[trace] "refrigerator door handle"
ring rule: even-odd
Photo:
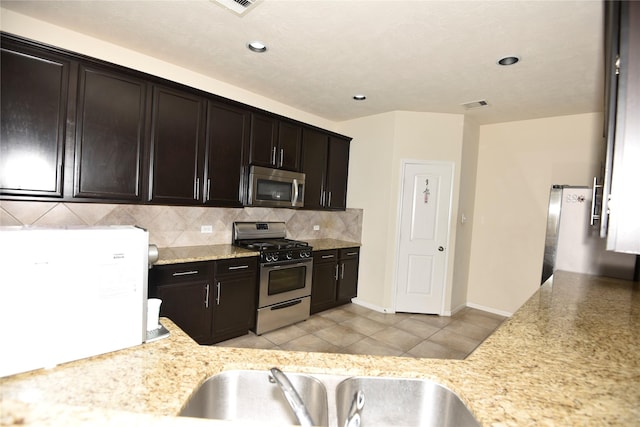
[[[593,180],[592,197],[590,215],[590,226],[594,226],[596,221],[600,220],[602,212],[599,214],[597,211],[597,188],[603,188],[603,185],[597,185],[597,177],[594,177]]]

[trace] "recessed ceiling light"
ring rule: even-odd
[[[353,96],[353,99],[357,101],[362,101],[366,100],[366,96],[363,94],[357,94]]]
[[[497,63],[498,65],[505,66],[513,65],[519,62],[520,58],[516,56],[507,56],[498,60]]]
[[[266,52],[267,50],[267,46],[263,43],[259,41],[252,41],[247,44],[248,49],[254,52],[261,53]]]

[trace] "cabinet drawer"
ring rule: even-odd
[[[237,274],[250,272],[252,273],[257,270],[257,257],[244,257],[240,258],[219,260],[215,262],[215,276],[227,274]]]
[[[150,270],[149,277],[149,284],[153,286],[183,282],[202,281],[206,281],[210,276],[211,267],[209,262],[199,262],[195,263],[184,263],[159,266],[155,266]]]
[[[340,249],[339,252],[339,257],[341,260],[357,258],[359,257],[359,253],[360,249],[359,247],[354,247],[352,248],[348,248]]]
[[[313,251],[313,260],[314,264],[329,262],[337,262],[338,258],[338,250],[323,250],[321,251]]]

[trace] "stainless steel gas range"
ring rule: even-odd
[[[260,251],[260,261],[258,303],[255,332],[259,335],[309,318],[312,275],[312,248],[307,242],[286,239],[286,230],[284,222],[233,222],[233,244],[240,247]]]

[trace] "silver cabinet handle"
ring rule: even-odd
[[[344,273],[345,265],[343,262],[341,265],[341,272],[340,279],[343,280],[344,278]]]
[[[348,251],[347,256],[353,256],[358,254],[358,252],[349,252]]]
[[[219,282],[217,282],[217,292],[216,301],[216,305],[219,305],[220,303],[221,285],[221,283]]]
[[[243,265],[239,266],[231,266],[227,269],[230,270],[238,270],[247,269],[250,267],[247,265]]]
[[[192,271],[175,272],[171,275],[175,277],[180,276],[194,275],[199,273],[199,271],[197,270],[190,270]]]
[[[209,309],[209,296],[210,286],[208,283],[206,286],[205,307],[205,308]]]
[[[284,150],[282,147],[280,150],[280,163],[279,161],[280,165],[278,166],[282,167],[283,166]]]
[[[328,201],[327,206],[330,207],[331,207],[332,192],[330,190],[328,193]]]
[[[210,193],[211,183],[211,179],[207,179],[206,197],[206,200],[209,201],[210,199]]]
[[[196,178],[195,183],[195,190],[194,188],[195,199],[199,199],[200,181],[200,179],[198,178]]]
[[[335,270],[335,279],[337,282],[338,278],[338,266],[336,263]]]
[[[320,258],[325,259],[334,258],[334,255],[324,255]]]
[[[274,166],[276,166],[276,147],[274,146],[272,150],[272,159],[271,164]]]

